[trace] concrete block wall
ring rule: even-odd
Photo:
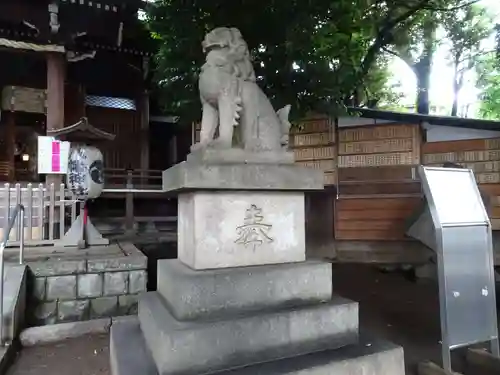
[[[30,270],[30,288],[28,319],[29,325],[43,325],[86,320],[105,317],[128,315],[137,313],[137,302],[139,293],[146,291],[147,275],[147,258],[138,251],[133,256],[121,257],[90,257],[86,259],[61,261],[53,260],[28,263]]]

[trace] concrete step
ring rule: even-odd
[[[11,265],[9,264],[5,266],[4,281],[3,315],[2,317],[3,327],[3,334],[6,342],[11,342],[19,333],[23,326],[25,321],[26,301],[26,291],[27,269],[26,265]]]
[[[337,297],[327,303],[312,305],[255,314],[227,317],[222,320],[177,321],[170,313],[158,292],[149,292],[141,296],[139,302],[139,319],[145,339],[161,375],[186,374],[197,374],[220,371],[245,365],[295,356],[329,348],[337,348],[355,343],[358,338],[358,303]]]
[[[405,375],[405,370],[403,349],[391,343],[379,340],[366,342],[362,340],[360,343],[335,350],[329,350],[291,358],[274,361],[217,373],[217,375],[331,375],[351,375],[355,374],[370,375]]]
[[[297,357],[257,364],[250,366],[217,373],[221,375],[301,375],[305,374],[312,375],[350,375],[354,374],[373,375],[405,375],[403,349],[387,342],[362,339],[360,343],[335,350],[323,351]],[[110,353],[111,375],[159,375],[151,353],[148,349],[140,328],[138,321],[130,321],[111,326]],[[192,374],[203,374],[206,372],[188,372]]]
[[[148,348],[140,327],[139,320],[135,319],[125,322],[111,325],[110,332],[110,359],[111,375],[159,375],[151,353]]]
[[[178,320],[190,320],[237,312],[262,310],[282,306],[290,307],[295,305],[320,303],[332,299],[332,267],[330,263],[314,261],[275,265],[233,268],[213,270],[194,271],[176,259],[165,259],[157,261],[157,290],[165,300],[172,315]]]

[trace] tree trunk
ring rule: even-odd
[[[369,48],[362,61],[359,72],[356,75],[355,83],[353,84],[353,88],[351,92],[343,98],[344,103],[350,102],[353,95],[356,96],[356,92],[360,86],[362,86],[364,80],[380,54],[383,47],[388,45],[393,36],[392,33],[396,27],[410,18],[430,3],[430,0],[423,0],[416,5],[408,7],[407,11],[392,19],[388,17],[376,36],[375,40]]]
[[[458,97],[456,93],[455,93],[453,98],[453,102],[451,111],[451,115],[452,117],[456,117],[458,112]]]
[[[458,114],[458,95],[461,88],[462,87],[463,75],[461,76],[459,71],[458,70],[458,61],[455,61],[455,65],[453,81],[453,101],[452,105],[451,114],[452,117],[456,117]]]
[[[417,64],[415,64],[414,69],[416,75],[417,81],[417,91],[416,108],[416,112],[422,114],[429,114],[430,110],[430,105],[429,94],[430,84],[431,62],[431,58],[427,56],[423,56]]]
[[[429,114],[430,108],[429,92],[430,86],[430,79],[433,55],[435,50],[435,38],[436,24],[434,18],[430,17],[427,22],[423,26],[423,39],[424,37],[422,54],[417,62],[414,64],[413,69],[416,75],[417,81],[417,100],[416,105],[417,113],[424,114]]]

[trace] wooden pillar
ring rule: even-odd
[[[132,192],[127,192],[125,198],[126,198],[125,205],[125,230],[126,234],[130,235],[134,233],[134,197]],[[127,176],[126,189],[134,189],[133,182],[133,170],[127,170]]]
[[[178,163],[178,159],[177,140],[177,135],[172,135],[169,142],[169,164],[173,166],[174,165]]]
[[[138,102],[138,106],[140,117],[140,125],[142,137],[141,138],[140,170],[149,170],[149,156],[150,152],[149,147],[149,123],[150,119],[149,106],[149,94],[145,91],[139,98]],[[146,175],[145,173],[141,173],[141,182],[142,184],[146,183],[145,179]]]
[[[68,83],[65,86],[64,98],[65,102],[64,117],[64,122],[66,126],[71,125],[76,123],[83,117],[85,117],[85,91],[83,86],[78,84]]]
[[[65,77],[65,59],[64,55],[57,53],[51,53],[47,55],[47,129],[58,129],[64,127],[64,99]]]
[[[15,179],[15,149],[16,145],[15,126],[15,111],[5,111],[4,114],[6,122],[6,145],[7,159],[9,171],[8,176],[8,180],[11,184]]]
[[[59,129],[64,127],[64,105],[65,107],[64,95],[66,68],[65,56],[63,54],[55,53],[48,53],[47,58],[47,130]],[[58,175],[47,175],[46,180],[46,184],[54,183],[56,186],[62,182],[62,177]]]

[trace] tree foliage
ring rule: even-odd
[[[339,110],[345,105],[374,105],[379,101],[390,100],[392,93],[386,84],[388,75],[388,59],[381,53],[385,47],[398,45],[401,38],[423,13],[446,7],[451,0],[357,0],[353,1],[299,0],[272,0],[260,3],[250,0],[155,0],[148,9],[148,23],[153,34],[161,44],[156,61],[157,82],[163,94],[162,101],[168,110],[187,117],[197,117],[200,109],[197,88],[197,73],[204,59],[200,44],[206,32],[215,27],[228,26],[239,28],[251,49],[258,81],[276,107],[291,103],[297,116],[310,111],[330,112]]]
[[[480,99],[480,104],[479,113],[481,118],[493,120],[500,120],[500,62],[493,53],[489,53],[481,58],[479,62],[476,66],[476,70],[478,78],[477,83],[477,87],[481,90]]]
[[[479,63],[481,55],[485,53],[483,42],[493,33],[493,20],[489,17],[486,9],[477,5],[473,5],[448,14],[443,17],[443,24],[448,46],[448,56],[450,64],[453,68],[454,74],[453,86],[454,98],[451,113],[452,116],[456,116],[458,108],[458,95],[463,86],[464,82],[465,74],[472,69]]]
[[[429,93],[430,89],[430,78],[433,59],[437,46],[436,33],[439,23],[440,13],[427,10],[423,10],[412,17],[400,25],[398,33],[395,33],[395,42],[392,48],[383,48],[386,52],[399,58],[407,64],[415,75],[417,83],[416,92],[416,109],[417,113],[428,114],[430,107]]]

